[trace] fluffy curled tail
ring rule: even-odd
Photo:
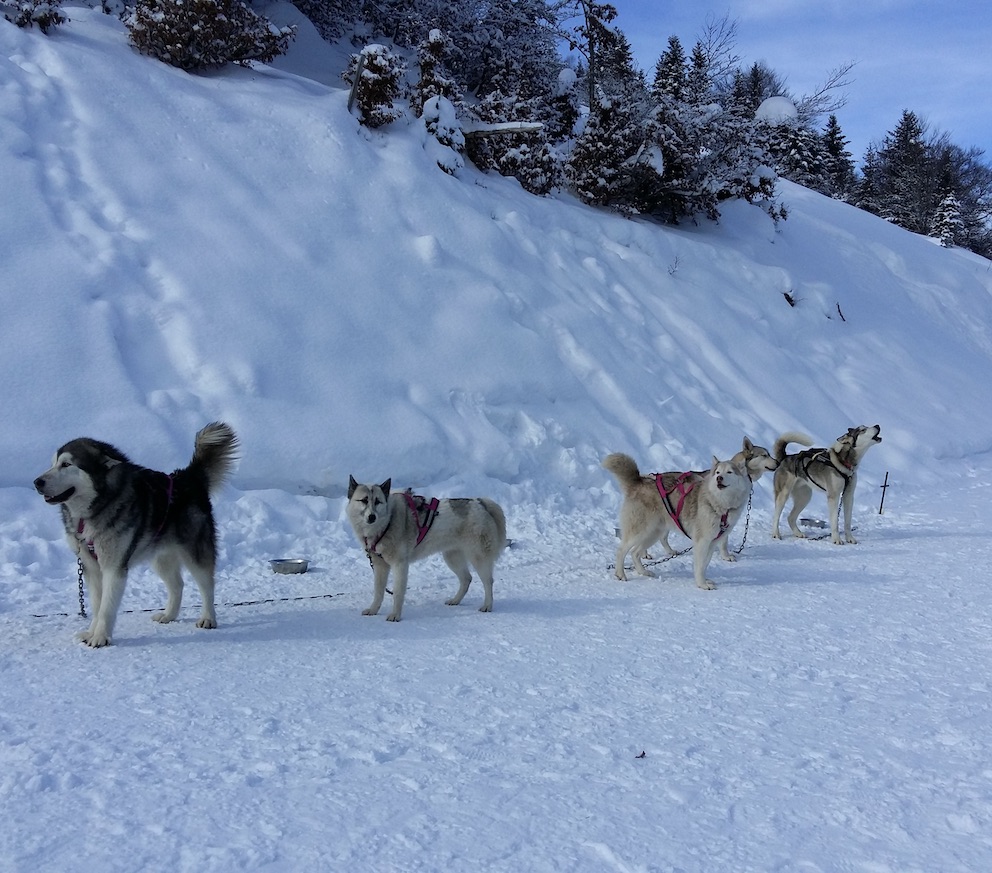
[[[813,446],[814,442],[812,438],[806,434],[801,432],[787,432],[780,435],[774,444],[773,455],[775,459],[779,462],[783,461],[787,452],[787,447],[789,443],[797,443],[807,447]]]
[[[602,460],[602,466],[616,477],[619,483],[624,490],[640,482],[643,478],[636,463],[632,457],[623,453],[612,453]]]
[[[194,453],[189,466],[200,466],[204,472],[208,485],[209,492],[214,493],[229,476],[238,458],[239,441],[232,428],[227,424],[220,422],[212,422],[196,433]]]

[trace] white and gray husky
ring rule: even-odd
[[[831,527],[832,543],[839,544],[857,542],[852,533],[852,514],[858,467],[865,453],[874,445],[881,442],[880,425],[851,427],[828,448],[809,448],[797,454],[786,454],[788,442],[799,442],[811,447],[813,440],[801,434],[785,434],[775,443],[774,454],[779,463],[773,482],[775,502],[772,530],[772,537],[780,539],[779,520],[790,494],[794,503],[788,517],[788,522],[793,535],[802,539],[805,535],[797,524],[798,517],[811,499],[813,486],[826,493]],[[842,502],[844,511],[845,531],[843,540],[839,531],[839,506]]]
[[[51,468],[33,481],[36,489],[50,505],[59,505],[69,546],[80,559],[91,600],[92,620],[89,628],[77,637],[93,648],[110,645],[130,566],[148,560],[167,586],[168,598],[164,610],[153,615],[155,622],[171,622],[178,616],[183,592],[181,565],[185,565],[197,582],[203,601],[197,628],[215,628],[214,577],[216,558],[216,531],[210,499],[229,474],[237,458],[238,441],[230,426],[215,421],[196,433],[194,453],[188,466],[168,474],[138,466],[113,445],[89,438],[77,438],[58,448]]]
[[[714,456],[710,470],[701,472],[641,474],[634,459],[624,453],[612,453],[603,460],[602,466],[615,476],[623,494],[620,516],[621,542],[616,554],[615,575],[620,581],[627,581],[623,563],[631,551],[635,571],[644,576],[656,575],[642,565],[642,558],[647,548],[660,538],[667,547],[667,536],[673,530],[679,530],[692,540],[694,578],[698,588],[711,589],[717,587],[705,574],[719,540],[724,538],[740,517],[750,493],[751,483],[745,462],[736,460],[721,461]]]
[[[369,556],[374,576],[374,593],[372,602],[362,615],[377,615],[383,601],[390,569],[394,570],[392,610],[387,617],[387,621],[399,621],[402,614],[410,564],[432,554],[441,553],[445,562],[459,579],[459,589],[445,604],[458,605],[468,591],[472,579],[469,563],[476,569],[484,588],[484,600],[480,611],[491,612],[493,607],[493,567],[507,544],[505,517],[501,506],[486,498],[456,498],[436,500],[429,503],[407,492],[391,492],[391,479],[377,485],[360,484],[351,476],[348,491],[347,516],[358,539]]]

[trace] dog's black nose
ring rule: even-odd
[[[45,482],[44,477],[39,477],[34,480],[34,486],[39,492],[43,489]]]
[[[367,518],[367,522],[370,524],[375,522],[376,520],[376,516],[374,513],[370,513]]]

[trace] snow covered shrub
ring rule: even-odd
[[[422,119],[427,136],[425,140],[425,149],[434,156],[437,165],[445,172],[452,175],[465,165],[461,154],[465,147],[465,138],[457,118],[453,104],[443,96],[436,96],[427,100],[423,107]]]
[[[426,40],[418,46],[418,62],[420,77],[413,94],[413,104],[416,109],[423,107],[432,98],[440,96],[454,104],[458,99],[459,90],[454,80],[445,75],[444,64],[445,57],[450,54],[452,47],[451,41],[438,29],[432,29]]]
[[[6,19],[15,23],[18,27],[27,28],[37,25],[42,32],[47,35],[50,29],[65,23],[70,19],[62,14],[60,0],[54,0],[50,2],[46,0],[27,0],[16,5],[16,11],[13,18],[5,14]]]
[[[643,141],[643,135],[634,116],[622,102],[605,100],[591,114],[583,131],[578,138],[566,165],[565,170],[569,183],[578,197],[587,204],[610,207],[622,212],[634,211],[628,200],[631,177],[630,169]]]
[[[131,43],[141,52],[184,70],[190,71],[232,63],[245,65],[253,60],[267,63],[285,52],[296,31],[295,27],[278,28],[239,0],[137,0],[135,7],[125,18]]]
[[[538,195],[546,195],[562,184],[562,171],[560,162],[556,155],[542,135],[538,133],[512,137],[516,142],[508,145],[497,157],[497,168],[501,175],[515,177],[526,191]]]
[[[361,122],[372,129],[391,123],[402,115],[402,109],[395,104],[402,92],[402,83],[406,71],[404,61],[382,44],[372,44],[365,47],[360,54],[352,56],[347,70],[342,74],[345,81],[353,86],[355,100],[361,114]],[[356,87],[355,83],[360,69],[361,73]]]

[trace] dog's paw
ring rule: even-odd
[[[734,563],[738,561],[737,556],[733,554],[721,555],[723,560],[729,562]]]
[[[645,577],[652,578],[657,578],[657,574],[653,571],[644,567],[642,570],[638,571],[640,575]]]
[[[616,579],[623,582],[627,581],[627,577],[625,573],[622,569],[618,569],[614,574]]]
[[[201,617],[196,623],[196,628],[213,629],[217,629],[217,624],[216,619],[208,617]]]
[[[368,607],[370,608],[363,609],[361,614],[364,616],[375,616],[378,612],[378,608]]]
[[[152,615],[152,620],[159,623],[168,623],[174,620],[174,616],[169,616],[166,612],[162,611],[161,612],[157,612]]]
[[[86,645],[92,648],[99,648],[111,645],[111,639],[106,633],[88,630],[77,634],[77,639]]]
[[[713,581],[708,579],[704,579],[701,583],[697,583],[699,588],[705,590],[712,590],[716,589],[716,585]]]
[[[487,613],[492,612],[493,608],[491,604],[487,605],[484,605],[479,608],[479,612],[485,612]]]
[[[389,614],[386,619],[387,621],[394,622],[399,622],[401,619],[401,614],[395,612]]]
[[[857,544],[858,540],[852,535],[847,535],[846,542],[849,544]]]

